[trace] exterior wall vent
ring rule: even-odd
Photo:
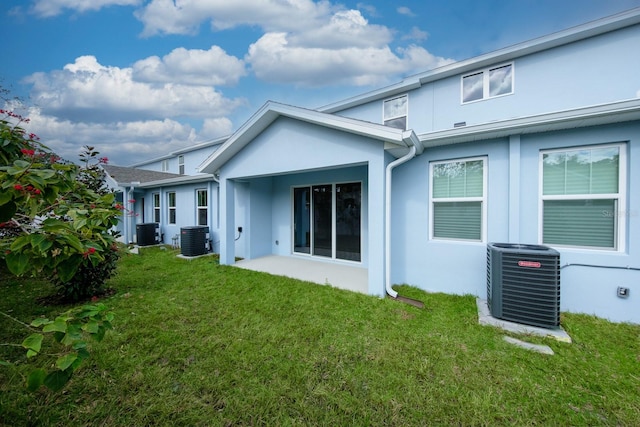
[[[501,243],[489,243],[487,249],[487,297],[489,309],[493,317],[513,322],[553,329],[560,327],[560,253],[546,246],[536,245]]]
[[[181,228],[180,239],[181,254],[184,256],[196,256],[205,255],[207,252],[207,245],[208,241],[207,236],[209,232],[208,226],[190,226]]]
[[[138,246],[145,246],[154,245],[159,243],[159,223],[141,223],[136,225],[136,241]]]

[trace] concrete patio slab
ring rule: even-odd
[[[254,259],[238,261],[233,265],[240,268],[293,278],[319,284],[328,285],[338,288],[368,294],[368,270],[362,267],[295,257],[276,256],[272,255]]]
[[[476,300],[478,311],[479,324],[484,325],[488,325],[497,327],[504,330],[520,334],[529,334],[546,337],[551,337],[561,342],[569,343],[573,342],[571,338],[562,328],[554,329],[549,329],[538,327],[520,324],[495,318],[491,316],[486,299],[477,298]]]

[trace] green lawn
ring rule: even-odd
[[[92,344],[92,355],[62,392],[27,392],[21,379],[23,364],[13,369],[0,367],[0,422],[9,425],[111,426],[342,425],[383,426],[466,425],[638,425],[640,418],[640,325],[613,324],[594,317],[563,313],[562,324],[575,342],[568,344],[542,338],[524,337],[529,342],[549,344],[556,354],[551,357],[521,349],[503,341],[503,331],[478,325],[474,297],[426,293],[407,286],[397,287],[403,294],[425,302],[425,310],[393,301],[221,265],[212,257],[188,261],[176,258],[174,251],[153,248],[122,258],[117,276],[108,283],[118,293],[103,300],[115,313],[114,330],[108,332],[103,342]],[[54,315],[67,308],[37,304],[35,300],[53,291],[47,284],[30,280],[14,281],[2,275],[0,310],[28,323],[40,314]],[[27,334],[4,316],[0,320],[0,343],[20,342]],[[25,356],[11,347],[0,347],[0,358],[14,360]]]

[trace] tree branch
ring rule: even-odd
[[[35,329],[29,325],[1,311],[0,310],[0,314],[14,321],[31,330]]]

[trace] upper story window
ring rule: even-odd
[[[161,164],[161,171],[164,172],[168,172],[169,170],[169,160],[163,160]]]
[[[541,191],[541,240],[543,244],[599,249],[622,250],[626,219],[626,165],[624,144],[606,145],[544,151],[540,154],[542,180]]]
[[[185,173],[184,156],[185,155],[181,155],[179,156],[178,157],[178,164],[179,174],[181,174],[181,175]]]
[[[408,102],[408,98],[407,94],[402,96],[383,101],[383,125],[405,130],[407,129]]]
[[[514,64],[510,63],[484,69],[462,76],[462,103],[466,103],[505,95],[512,94],[514,89]]]
[[[431,163],[430,168],[431,188],[430,186],[431,212],[430,236],[435,239],[449,239],[475,241],[485,241],[486,230],[486,157],[457,160]]]

